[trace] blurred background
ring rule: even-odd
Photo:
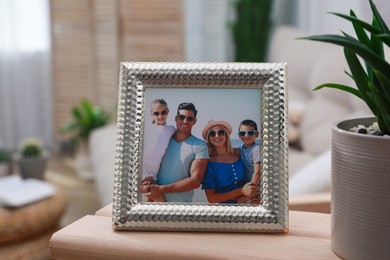
[[[68,139],[57,130],[71,119],[70,109],[84,99],[88,99],[94,104],[110,109],[115,109],[117,96],[119,65],[119,61],[186,61],[190,62],[211,61],[267,61],[267,56],[269,37],[278,26],[287,24],[295,26],[310,33],[338,33],[340,28],[348,32],[352,30],[345,21],[326,13],[327,11],[346,12],[351,8],[361,17],[369,16],[367,0],[326,1],[296,0],[269,0],[253,1],[258,3],[256,8],[246,8],[244,4],[252,1],[204,0],[0,0],[0,145],[12,150],[16,149],[20,141],[27,137],[37,137],[50,149],[58,149],[62,141]],[[376,0],[377,5],[381,7],[382,13],[389,14],[389,3]],[[255,46],[255,51],[250,51],[252,39]]]
[[[354,103],[333,94],[323,96],[328,97],[328,102],[312,99],[311,89],[331,76],[343,75],[343,57],[338,52],[294,39],[298,36],[328,33],[339,34],[341,30],[353,34],[353,29],[348,22],[326,12],[348,13],[352,8],[359,18],[370,21],[371,15],[368,0],[114,0],[0,0],[0,178],[20,174],[17,162],[10,156],[20,150],[20,143],[28,137],[40,141],[48,159],[43,181],[56,187],[56,193],[51,199],[22,207],[15,211],[0,207],[0,232],[8,244],[0,247],[0,255],[14,257],[15,251],[20,253],[15,259],[23,259],[22,255],[32,256],[30,248],[37,248],[36,232],[45,230],[39,254],[48,257],[48,244],[52,231],[37,226],[30,228],[36,233],[22,236],[34,238],[30,241],[10,243],[19,239],[19,229],[28,232],[27,222],[61,227],[67,225],[88,214],[92,214],[112,201],[115,153],[116,115],[119,80],[119,64],[123,61],[143,62],[288,62],[290,108],[298,108],[298,113],[289,112],[289,125],[289,137],[290,147],[289,162],[290,176],[329,149],[330,143],[330,124],[335,118],[356,112]],[[317,191],[330,191],[329,151],[323,164],[306,170],[312,181],[309,186],[324,185]],[[388,0],[374,0],[386,22],[390,20],[390,5]],[[302,183],[308,184],[308,175],[302,175]],[[311,140],[300,142],[300,133]],[[309,132],[316,129],[325,129],[326,133]],[[319,173],[317,169],[327,169],[326,174]],[[11,221],[20,220],[20,227]],[[320,184],[319,178],[325,179],[324,184]],[[302,186],[296,186],[298,191],[303,191]],[[32,247],[21,247],[21,242]],[[20,214],[22,218],[16,218],[13,214]],[[294,87],[303,91],[295,93]],[[8,227],[18,227],[15,232]],[[4,230],[12,233],[3,235]],[[301,133],[290,132],[295,129]],[[58,210],[52,210],[56,204]],[[35,216],[39,221],[31,220]]]

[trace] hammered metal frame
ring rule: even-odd
[[[179,231],[219,231],[242,232],[261,232],[284,233],[288,232],[288,169],[287,154],[288,150],[287,127],[286,63],[131,63],[123,62],[120,68],[120,79],[118,107],[117,136],[113,207],[113,230],[156,230]],[[261,106],[262,152],[262,205],[255,205],[183,203],[142,203],[139,188],[141,179],[140,166],[142,164],[145,91],[147,87],[192,88],[261,88],[259,99]]]

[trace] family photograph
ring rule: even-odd
[[[145,202],[215,203],[248,204],[261,204],[261,144],[260,89],[222,89],[198,88],[194,89],[162,88],[147,88],[145,94],[144,125],[144,141],[142,163],[140,171],[142,199]]]

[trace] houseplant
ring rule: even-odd
[[[237,0],[234,2],[234,6],[236,17],[235,22],[231,25],[232,34],[235,46],[235,60],[241,62],[255,62],[264,61],[269,39],[272,23],[271,14],[273,2],[272,0],[264,0],[260,1],[256,0]]]
[[[102,108],[96,105],[93,105],[89,100],[83,99],[79,105],[73,107],[71,111],[72,120],[64,125],[60,130],[61,133],[70,135],[70,136],[76,144],[77,146],[76,156],[75,160],[77,172],[80,178],[85,180],[89,180],[93,179],[93,175],[90,160],[88,144],[88,140],[91,133],[94,129],[101,127],[109,123],[111,116],[109,112]]]
[[[20,144],[17,152],[13,154],[14,161],[18,164],[21,176],[25,179],[29,178],[33,178],[42,180],[44,178],[44,174],[46,167],[47,161],[49,157],[49,152],[45,149],[43,147],[41,143],[38,139],[31,138],[23,140]]]
[[[10,155],[8,151],[4,148],[0,146],[0,177],[6,175],[8,175],[10,172]]]
[[[357,18],[352,9],[349,15],[334,13],[334,14],[351,22],[356,34],[356,38],[344,32],[340,35],[324,35],[304,37],[303,39],[332,43],[343,47],[346,60],[350,71],[346,72],[353,80],[358,88],[332,83],[323,84],[313,89],[334,88],[346,91],[362,99],[370,109],[375,117],[354,119],[337,122],[332,128],[332,199],[331,203],[332,221],[332,248],[335,253],[343,258],[350,259],[385,259],[390,253],[390,248],[387,241],[390,234],[388,222],[390,218],[390,170],[389,166],[390,152],[390,65],[385,59],[385,46],[390,47],[390,32],[372,0],[369,1],[373,16],[373,20],[371,24]],[[374,131],[381,136],[353,133],[348,130],[358,125],[370,126],[375,122],[379,125],[380,132]]]

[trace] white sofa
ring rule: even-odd
[[[290,197],[330,191],[330,160],[331,124],[338,120],[361,115],[370,115],[363,102],[346,93],[335,90],[326,89],[315,92],[311,92],[313,88],[322,83],[328,82],[341,83],[353,85],[344,71],[347,67],[341,48],[328,44],[296,39],[307,34],[292,27],[283,26],[276,29],[273,35],[270,47],[269,62],[288,62],[289,116],[289,137],[291,146],[289,152]],[[115,146],[116,127],[112,124],[103,128],[98,129],[93,132],[90,139],[90,145],[92,161],[95,171],[95,182],[101,205],[104,206],[112,201],[114,170]]]
[[[330,180],[331,164],[330,160],[331,132],[331,126],[338,120],[360,116],[372,115],[363,101],[347,93],[328,88],[317,91],[311,90],[322,83],[337,83],[354,86],[353,81],[344,72],[348,67],[341,47],[330,44],[305,40],[297,38],[310,35],[293,27],[283,26],[275,29],[270,46],[269,62],[283,61],[288,63],[289,117],[289,132],[290,148],[289,153],[290,197],[323,192],[329,192],[331,184]]]

